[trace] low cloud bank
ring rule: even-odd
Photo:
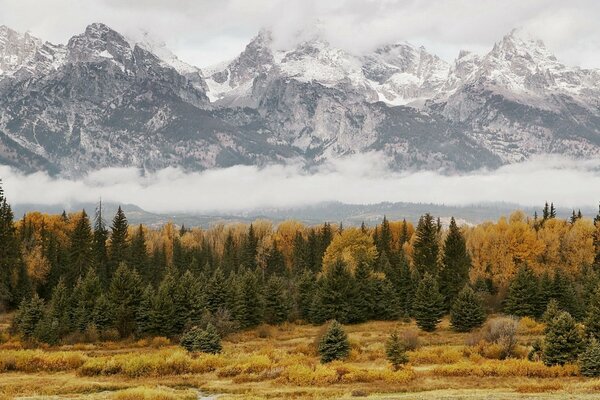
[[[12,204],[66,205],[84,202],[96,202],[100,197],[105,201],[126,204],[134,204],[148,211],[164,213],[171,212],[224,213],[272,207],[298,207],[332,201],[356,204],[368,204],[384,202],[408,202],[462,205],[490,202],[510,202],[526,206],[539,205],[551,200],[562,207],[585,207],[596,206],[600,200],[600,160],[573,160],[555,156],[538,157],[526,162],[505,166],[493,171],[480,171],[451,175],[433,171],[401,172],[391,170],[380,153],[367,153],[330,161],[315,171],[307,172],[299,165],[273,165],[265,167],[241,166],[190,173],[177,168],[169,168],[148,174],[134,168],[116,168],[102,169],[77,180],[51,177],[45,173],[23,174],[7,166],[0,166],[0,174],[7,197]]]

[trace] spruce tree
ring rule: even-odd
[[[256,267],[256,258],[258,247],[258,238],[257,238],[252,224],[250,224],[244,243],[244,251],[243,256],[242,263],[247,269],[254,270]]]
[[[109,263],[107,246],[108,236],[108,229],[106,228],[106,224],[103,218],[103,214],[102,201],[100,201],[96,209],[94,221],[93,244],[93,251],[94,259],[98,275],[101,283],[105,289],[108,285],[108,263]]]
[[[275,276],[271,276],[266,284],[265,295],[265,321],[270,324],[279,324],[289,319],[290,307],[289,297],[286,289],[284,280],[282,278]]]
[[[193,326],[199,324],[206,306],[205,295],[200,279],[195,278],[191,271],[187,270],[179,279],[176,286],[174,294],[174,301],[177,314],[182,315],[178,319],[181,324],[176,326],[176,331],[180,332],[186,327]]]
[[[192,327],[181,336],[180,345],[190,352],[201,352],[213,354],[219,354],[222,350],[221,339],[215,327],[210,322],[205,329],[201,329],[198,327]]]
[[[327,320],[332,319],[338,320],[343,323],[351,322],[353,315],[353,311],[352,304],[355,296],[354,285],[354,281],[344,261],[338,258],[326,273],[321,281],[318,294],[320,303],[319,305],[321,315]]]
[[[120,264],[127,261],[128,251],[128,223],[125,215],[120,205],[112,222],[110,241],[110,266],[108,274],[110,280]]]
[[[509,314],[521,317],[526,316],[535,317],[539,308],[538,303],[538,286],[536,277],[530,269],[526,267],[521,267],[510,284],[508,294],[504,306],[504,311]]]
[[[559,270],[557,270],[554,277],[553,286],[554,297],[558,302],[561,308],[566,311],[577,320],[581,320],[582,314],[580,300],[576,291],[572,280]]]
[[[111,305],[113,317],[113,325],[118,331],[122,338],[129,336],[134,331],[135,325],[136,314],[141,297],[142,287],[141,279],[135,270],[129,269],[125,263],[120,263],[112,279],[108,293]]]
[[[236,272],[238,267],[237,247],[232,234],[231,229],[227,235],[224,244],[221,266],[222,270],[226,276],[229,276],[232,272]]]
[[[600,377],[600,344],[596,339],[592,339],[586,347],[584,352],[580,356],[580,370],[582,375],[588,377]]]
[[[322,363],[328,363],[335,360],[342,360],[348,357],[350,351],[350,347],[347,335],[340,324],[334,319],[330,324],[326,333],[320,340],[317,349]]]
[[[586,336],[593,339],[600,340],[600,285],[598,285],[591,298],[588,305],[586,318],[584,322]]]
[[[582,339],[576,325],[575,321],[568,312],[561,312],[547,325],[545,335],[542,355],[542,359],[545,364],[549,366],[556,365],[562,365],[576,361],[582,349]]]
[[[406,350],[405,345],[400,338],[396,330],[390,336],[386,343],[385,348],[387,360],[390,362],[394,370],[398,370],[402,365],[407,363],[409,360]]]
[[[453,329],[459,332],[468,332],[480,326],[485,322],[486,316],[481,300],[473,290],[469,286],[465,286],[461,292],[458,295],[451,309],[450,316],[450,321]]]
[[[149,266],[149,262],[146,244],[146,240],[143,227],[140,223],[136,232],[132,237],[129,252],[129,259],[128,266],[137,270],[144,282],[151,282],[154,271]]]
[[[44,301],[35,293],[32,298],[28,301],[24,299],[19,308],[14,320],[16,322],[16,326],[19,332],[26,338],[32,338],[37,325],[42,319],[44,315]]]
[[[155,294],[154,290],[151,284],[148,284],[142,293],[141,296],[136,313],[136,335],[139,337],[154,335],[156,331],[154,321],[153,311]]]
[[[440,289],[445,298],[447,308],[449,309],[454,302],[460,290],[464,287],[468,280],[471,264],[471,260],[467,251],[465,239],[455,221],[454,217],[452,217],[450,223],[448,234],[445,240],[444,249],[442,259],[442,268],[439,275]]]
[[[437,228],[431,215],[427,213],[419,219],[419,222],[415,233],[416,237],[413,246],[413,260],[414,266],[417,272],[422,275],[428,273],[435,276],[438,272],[438,255],[439,249]]]
[[[261,290],[258,278],[254,272],[246,269],[239,274],[234,285],[233,314],[242,328],[250,328],[259,325],[263,317],[263,300],[261,294]]]
[[[176,277],[172,270],[164,277],[157,290],[153,300],[152,309],[152,319],[156,334],[160,336],[170,337],[176,334],[179,327],[183,327],[182,315],[177,313],[173,297],[176,286]]]
[[[415,295],[413,307],[413,313],[418,326],[425,331],[429,332],[434,331],[444,313],[444,301],[443,297],[439,292],[437,281],[431,274],[426,273],[423,278],[419,283]]]
[[[301,318],[306,321],[310,320],[311,307],[317,286],[315,281],[316,279],[311,270],[307,269],[298,276],[296,286],[296,303]]]
[[[548,303],[546,309],[542,315],[542,321],[548,324],[564,310],[560,308],[559,304],[555,299],[551,299]]]
[[[213,273],[208,283],[206,290],[206,304],[209,311],[214,314],[220,309],[225,308],[227,303],[227,291],[225,278],[223,273],[221,269],[217,268]]]
[[[93,258],[93,239],[90,221],[84,209],[77,221],[74,229],[71,234],[70,241],[69,255],[70,261],[69,273],[67,279],[68,284],[73,285],[79,277],[83,277],[92,264]]]
[[[377,318],[377,314],[373,307],[377,300],[374,297],[374,283],[371,277],[371,271],[367,262],[360,262],[357,267],[354,274],[354,282],[355,280],[354,290],[356,294],[352,299],[350,322],[357,323],[364,322],[372,318]]]
[[[19,245],[13,220],[14,216],[11,207],[8,203],[3,191],[1,179],[0,182],[0,308],[9,308],[19,303],[20,297],[16,291],[11,278],[18,269],[19,264],[21,264]]]

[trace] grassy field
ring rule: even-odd
[[[600,381],[579,377],[576,365],[550,368],[526,358],[531,343],[541,334],[543,326],[526,319],[519,326],[518,345],[514,358],[497,361],[494,346],[483,347],[473,343],[472,334],[459,334],[450,330],[446,320],[435,333],[419,333],[413,323],[375,322],[345,327],[350,339],[352,349],[348,361],[321,365],[315,352],[315,339],[324,328],[307,325],[286,324],[278,327],[263,326],[253,330],[231,335],[223,342],[224,352],[219,355],[191,355],[162,338],[150,340],[81,344],[42,349],[29,349],[18,341],[5,337],[0,347],[0,393],[2,398],[26,398],[119,399],[124,400],[147,399],[159,400],[182,399],[326,399],[330,398],[415,399],[597,399]],[[401,332],[418,332],[419,348],[409,353],[410,363],[400,371],[393,371],[385,360],[384,344],[388,334],[396,328]],[[0,325],[6,325],[7,317],[1,317]]]

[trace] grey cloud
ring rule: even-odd
[[[493,171],[481,171],[458,175],[448,175],[432,171],[400,172],[389,170],[385,158],[376,152],[335,159],[308,174],[300,165],[275,165],[259,168],[252,166],[241,166],[190,173],[172,168],[142,175],[137,169],[106,169],[94,172],[80,180],[53,178],[43,173],[24,175],[4,166],[0,166],[0,174],[10,201],[14,204],[66,205],[81,202],[94,202],[101,197],[110,202],[135,204],[151,212],[231,212],[270,207],[288,207],[309,205],[330,201],[358,204],[369,204],[383,202],[408,202],[459,205],[503,201],[529,206],[542,204],[549,199],[564,207],[595,207],[600,197],[600,160],[576,161],[555,156],[538,157],[523,163],[505,166]]]

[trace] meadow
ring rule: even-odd
[[[547,367],[540,361],[531,361],[526,357],[534,341],[542,336],[544,325],[525,317],[519,322],[514,350],[509,358],[501,360],[496,346],[477,341],[477,333],[456,333],[445,319],[434,333],[419,331],[413,322],[374,322],[344,326],[352,348],[348,359],[321,365],[315,349],[317,339],[323,331],[323,326],[287,323],[277,326],[262,325],[257,328],[229,335],[223,341],[223,352],[217,355],[189,353],[165,338],[158,338],[111,342],[80,343],[50,347],[31,347],[3,333],[0,349],[0,393],[3,398],[47,399],[52,398],[137,400],[218,399],[331,399],[361,398],[382,399],[564,399],[596,399],[600,380],[580,377],[577,365]],[[395,372],[386,360],[383,344],[392,330],[398,330],[410,348],[408,364]],[[10,316],[4,315],[2,319],[3,329],[7,328]]]

